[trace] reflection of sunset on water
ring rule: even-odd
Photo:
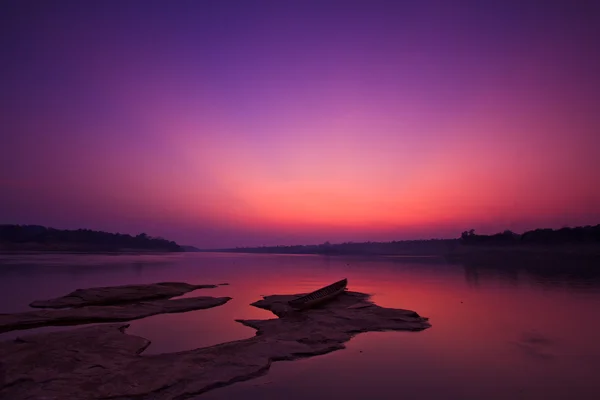
[[[207,399],[246,398],[249,390],[260,398],[277,398],[287,393],[319,393],[329,387],[353,396],[370,391],[380,398],[400,390],[435,398],[449,393],[456,397],[505,399],[521,388],[532,397],[560,398],[565,392],[582,397],[600,389],[591,375],[598,369],[600,322],[592,317],[600,305],[600,278],[597,269],[569,264],[568,274],[550,267],[536,269],[527,264],[496,267],[481,265],[451,265],[438,258],[381,257],[377,258],[197,253],[162,257],[154,255],[118,256],[70,255],[3,257],[0,281],[0,312],[25,311],[30,300],[57,297],[79,287],[167,281],[181,281],[200,284],[228,282],[228,286],[193,291],[183,296],[232,296],[232,300],[221,307],[178,314],[159,315],[131,322],[128,333],[152,340],[146,354],[180,351],[251,337],[256,331],[235,321],[239,319],[263,319],[276,318],[272,313],[249,305],[263,295],[305,293],[346,277],[349,290],[370,293],[377,304],[386,307],[411,309],[430,319],[432,327],[422,332],[368,333],[360,334],[347,343],[347,349],[323,356],[286,363],[274,363],[266,377],[204,394]],[[0,335],[0,340],[22,336],[27,332],[17,331]],[[297,387],[297,376],[313,383],[306,388]],[[52,327],[34,331],[69,329],[64,327]]]

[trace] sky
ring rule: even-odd
[[[133,234],[143,232],[203,248],[352,241],[451,238],[472,227],[477,233],[600,224],[600,3],[592,1],[379,1],[375,0],[191,1],[54,1],[8,0],[0,3],[0,223],[37,224],[66,229],[86,228]]]

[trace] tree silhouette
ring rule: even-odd
[[[123,249],[138,249],[158,251],[184,251],[177,243],[161,238],[152,238],[144,232],[134,237],[126,234],[111,233],[86,229],[70,230],[61,230],[34,225],[0,225],[0,244],[24,245],[29,244],[45,250],[52,250],[73,249],[86,251],[90,250],[109,251],[115,251]]]

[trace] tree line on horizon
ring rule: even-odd
[[[491,235],[477,235],[473,229],[462,232],[460,240],[462,244],[469,245],[516,245],[539,244],[558,244],[581,243],[596,243],[600,242],[600,224],[593,226],[589,225],[587,226],[570,228],[566,227],[556,230],[552,229],[538,229],[527,231],[522,234],[517,234],[509,230]]]
[[[63,230],[36,225],[0,225],[0,243],[9,249],[14,248],[20,249],[25,248],[49,250],[76,250],[87,251],[91,250],[106,251],[115,251],[126,249],[156,251],[178,252],[184,250],[175,242],[159,237],[151,237],[144,233],[133,236],[128,234],[112,233],[87,229],[69,230]]]
[[[446,254],[460,245],[472,246],[485,245],[525,245],[548,244],[589,243],[600,243],[600,225],[571,228],[564,228],[556,230],[550,229],[539,229],[528,231],[522,234],[517,234],[509,230],[491,235],[478,235],[473,229],[463,232],[459,239],[444,239],[410,240],[383,242],[347,242],[336,244],[328,242],[312,245],[290,245],[247,247],[214,250],[232,252],[256,253],[305,254],[321,254],[334,255],[338,254],[371,255],[375,254],[382,255],[437,255]]]

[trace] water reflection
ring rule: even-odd
[[[447,399],[566,398],[593,399],[600,393],[600,382],[594,377],[600,366],[600,321],[593,317],[600,309],[600,270],[585,263],[530,262],[501,264],[496,260],[449,263],[440,258],[283,256],[230,254],[187,254],[174,257],[140,256],[65,256],[0,259],[0,312],[26,311],[31,300],[58,296],[80,287],[164,281],[185,281],[195,283],[229,282],[230,286],[193,292],[186,295],[232,296],[233,300],[221,307],[182,314],[160,315],[132,322],[129,333],[149,338],[153,342],[147,352],[156,353],[185,350],[253,336],[255,332],[234,320],[274,318],[269,312],[248,306],[262,295],[305,292],[344,277],[349,278],[349,289],[373,294],[374,301],[383,306],[412,309],[430,318],[432,328],[415,334],[397,333],[371,333],[359,335],[348,343],[346,350],[300,361],[275,363],[266,377],[207,393],[201,399],[278,399],[329,398],[331,393],[351,399],[397,399],[399,395]]]
[[[600,289],[600,271],[595,262],[589,260],[539,259],[534,260],[513,260],[509,263],[501,264],[493,260],[483,260],[454,262],[464,268],[465,279],[468,284],[475,287],[486,281],[502,281],[515,286],[525,282],[531,284],[542,287],[567,288],[573,290],[594,291]]]

